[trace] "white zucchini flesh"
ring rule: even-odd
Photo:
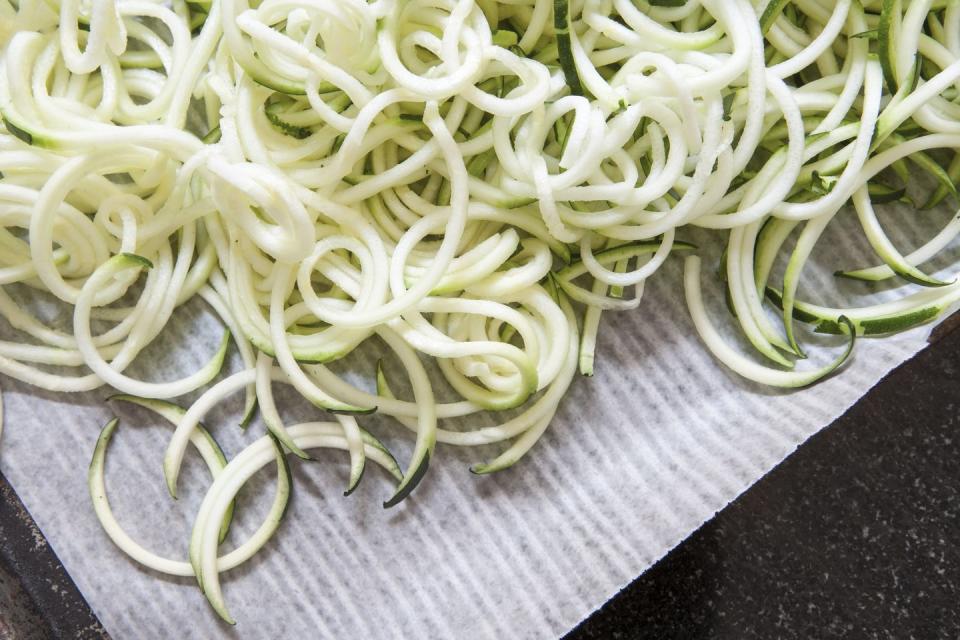
[[[285,457],[277,447],[276,440],[269,436],[265,436],[249,446],[232,459],[208,491],[200,508],[194,527],[191,548],[196,549],[198,574],[202,579],[203,591],[214,608],[227,622],[234,623],[226,609],[219,586],[219,567],[216,554],[218,545],[216,535],[211,539],[209,534],[211,525],[215,529],[239,490],[259,469],[275,460],[281,461],[280,467],[285,467]],[[290,427],[289,432],[296,445],[304,449],[321,447],[347,450],[349,445],[343,434],[342,426],[336,423],[305,423]],[[399,480],[401,475],[394,459],[381,445],[364,442],[366,456],[381,466]]]
[[[849,339],[846,349],[832,362],[814,371],[782,371],[756,364],[735,350],[726,343],[711,321],[702,299],[700,276],[701,262],[698,256],[689,256],[685,262],[684,285],[688,307],[699,335],[713,354],[728,367],[743,377],[759,383],[778,387],[793,388],[808,386],[833,373],[847,360],[852,352],[856,335],[851,322],[842,315],[838,321],[849,326]]]

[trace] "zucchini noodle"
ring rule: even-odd
[[[685,255],[683,286],[694,327],[713,356],[746,379],[783,388],[811,385],[843,367],[858,337],[889,334],[932,321],[960,302],[960,283],[925,271],[960,233],[960,215],[913,252],[898,249],[876,214],[879,206],[907,198],[912,166],[936,183],[924,207],[960,205],[960,4],[944,0],[583,0],[0,0],[0,314],[21,338],[0,343],[0,373],[50,391],[86,391],[106,385],[174,425],[162,464],[167,487],[175,498],[182,461],[193,446],[214,478],[196,518],[186,560],[165,559],[142,547],[116,522],[107,499],[104,464],[116,419],[103,428],[88,476],[95,510],[110,538],[138,563],[173,576],[193,575],[217,612],[231,623],[218,576],[252,557],[277,530],[292,489],[288,452],[309,460],[311,447],[341,448],[349,455],[348,495],[372,460],[397,482],[387,508],[405,499],[425,476],[439,443],[464,447],[501,444],[502,452],[470,469],[481,475],[508,468],[526,456],[549,426],[577,372],[593,375],[603,311],[638,308],[648,280],[679,253]],[[831,221],[849,204],[880,263],[837,274],[866,282],[903,281],[920,288],[883,303],[839,309],[801,299],[802,275]],[[159,339],[179,307],[197,298],[205,302],[225,326],[221,345],[203,345],[207,363],[177,380],[136,380],[126,370]],[[699,249],[683,237],[695,226],[726,246],[720,272],[735,323],[758,357],[745,354],[723,334],[702,290]],[[262,526],[234,551],[221,553],[237,492],[259,468],[277,465],[277,494]],[[200,420],[220,403],[244,391],[243,427],[259,412],[266,433],[229,462]],[[390,417],[412,433],[413,451],[402,467],[364,424],[373,411]],[[384,353],[370,391],[333,372],[330,363],[353,360],[362,344]],[[291,386],[331,421],[286,425],[274,397],[275,384]],[[800,322],[846,343],[827,364],[805,367]],[[52,325],[30,304],[34,295],[55,299],[71,312],[69,329]],[[232,343],[243,368],[220,377]],[[495,426],[482,426],[485,413],[509,411]],[[183,409],[170,402],[196,391],[195,401]]]

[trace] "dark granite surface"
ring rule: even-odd
[[[960,328],[943,327],[936,343],[892,373],[839,420],[801,446],[799,450],[567,636],[566,640],[807,638],[902,639],[960,639],[960,371]]]
[[[842,418],[806,443],[792,456],[567,636],[567,640],[803,638],[911,639],[960,638],[960,434],[956,434],[960,402],[960,331],[944,327],[936,344],[890,375]],[[46,638],[100,638],[105,636],[74,587],[0,475],[0,640]]]
[[[78,640],[100,640],[108,637],[67,573],[5,478],[0,473],[0,640],[35,640],[51,638]]]

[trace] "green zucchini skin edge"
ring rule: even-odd
[[[401,485],[392,497],[383,503],[383,508],[388,509],[394,507],[408,497],[423,479],[428,470],[431,456],[430,452],[426,451],[414,470],[405,481]]]
[[[887,335],[901,332],[918,327],[935,319],[945,311],[941,305],[930,305],[922,308],[901,313],[854,321],[844,316],[836,319],[811,313],[804,310],[799,306],[795,306],[793,315],[795,319],[808,324],[813,324],[815,333],[834,335],[842,335],[845,324],[841,322],[841,318],[845,318],[849,324],[855,328],[857,335],[862,336],[872,336]],[[777,307],[781,307],[781,295],[778,290],[768,287],[766,291],[767,298]]]
[[[175,403],[164,400],[145,398],[128,394],[115,394],[106,398],[106,402],[123,402],[136,405],[151,411],[176,426],[175,418],[184,415],[187,411]],[[209,442],[221,463],[225,467],[228,461],[222,448],[210,432],[202,423],[198,423],[196,430]],[[220,539],[221,543],[225,540],[232,522],[235,510],[235,502],[232,502],[225,515],[221,528]]]
[[[569,7],[569,0],[554,0],[554,28],[557,44],[559,61],[567,84],[572,94],[582,96],[586,95],[573,58],[572,43],[570,32]]]
[[[760,17],[760,21],[761,31],[764,35],[768,32],[790,2],[790,0],[771,0]]]

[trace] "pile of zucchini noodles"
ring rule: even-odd
[[[887,334],[930,321],[960,299],[960,284],[935,279],[920,269],[960,232],[960,217],[908,256],[898,251],[879,224],[874,205],[906,199],[910,172],[928,172],[937,184],[925,207],[955,198],[960,167],[960,2],[941,0],[261,0],[0,0],[0,313],[25,339],[0,343],[0,372],[51,391],[87,391],[106,384],[174,425],[163,468],[172,495],[186,450],[195,447],[215,478],[196,517],[187,562],[162,558],[141,547],[115,521],[105,494],[104,461],[116,419],[103,428],[90,469],[90,489],[98,516],[113,541],[140,563],[164,573],[195,576],[214,609],[229,622],[218,575],[252,557],[278,527],[291,491],[287,451],[305,458],[312,447],[340,448],[350,453],[350,492],[370,460],[384,468],[399,483],[387,507],[403,499],[423,477],[437,441],[462,446],[508,443],[499,457],[471,469],[481,475],[513,465],[541,438],[578,370],[590,376],[601,312],[637,308],[646,282],[672,254],[685,254],[685,296],[697,330],[717,359],[751,380],[784,387],[806,386],[836,370],[849,356],[856,335]],[[851,199],[866,238],[883,264],[841,274],[870,281],[902,278],[920,287],[892,302],[848,309],[819,307],[796,297],[803,268],[829,222]],[[179,306],[199,296],[226,326],[223,341],[200,370],[178,380],[147,383],[123,372],[158,337]],[[690,225],[715,230],[726,246],[722,267],[731,314],[766,366],[726,343],[702,301],[697,248],[677,238]],[[262,527],[234,551],[218,557],[237,493],[255,471],[276,462],[278,489]],[[229,462],[200,422],[214,406],[244,391],[247,423],[258,409],[268,432]],[[357,387],[326,366],[376,338],[400,362],[413,396],[396,398],[385,367],[376,372],[376,393]],[[793,320],[848,337],[848,347],[825,367],[793,369],[803,355]],[[373,410],[392,417],[416,434],[414,451],[403,469],[362,423]],[[333,418],[324,422],[285,425],[273,396],[275,385],[289,385]],[[53,327],[3,287],[10,285],[53,297],[71,308],[72,330]],[[517,408],[502,424],[470,430],[440,428],[443,420]],[[425,357],[460,399],[440,403],[424,363]],[[240,351],[242,370],[217,380],[231,342]],[[203,388],[199,398],[184,410],[169,401]],[[782,282],[771,279],[776,261],[788,262]]]

